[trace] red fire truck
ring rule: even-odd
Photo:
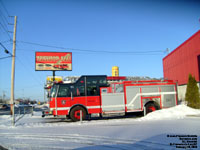
[[[101,75],[97,76],[82,76],[74,83],[55,83],[51,88],[49,102],[49,111],[55,116],[66,115],[64,116],[70,117],[72,121],[76,121],[80,120],[80,115],[84,121],[88,116],[102,116],[110,114],[126,114],[132,112],[144,111],[144,114],[160,109],[165,108],[171,107],[177,105],[177,91],[176,84],[172,81],[168,80],[140,81],[124,81],[118,82],[108,83],[108,80],[113,79],[108,77],[105,75]]]

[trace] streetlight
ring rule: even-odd
[[[13,56],[1,42],[0,45],[4,48],[4,52],[10,55],[10,56],[0,58],[1,59],[10,58],[8,57],[13,57]]]

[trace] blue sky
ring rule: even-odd
[[[12,38],[12,34],[5,31],[8,27],[8,31],[13,31],[13,27],[6,22],[13,23],[15,19],[7,16],[18,16],[17,31],[16,65],[15,78],[15,98],[24,97],[43,101],[44,93],[43,89],[46,77],[53,74],[49,71],[35,71],[35,51],[49,51],[72,52],[73,66],[73,70],[69,72],[60,71],[55,74],[61,76],[99,75],[106,75],[111,76],[111,70],[112,66],[119,66],[121,76],[136,76],[163,77],[162,59],[168,54],[164,51],[168,48],[172,51],[187,39],[200,29],[200,2],[191,0],[134,0],[16,0],[0,0],[0,32],[0,42],[12,53],[12,43],[8,41],[10,36]],[[11,67],[11,58],[0,59],[0,97],[4,91],[8,99],[10,97]],[[29,42],[52,46],[63,47],[67,50],[24,43]],[[0,46],[0,58],[8,56]],[[89,52],[84,50],[91,50]]]

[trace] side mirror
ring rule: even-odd
[[[48,93],[47,96],[47,98],[50,98],[50,93]]]

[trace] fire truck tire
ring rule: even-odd
[[[75,121],[80,121],[81,117],[80,119],[81,114],[80,116],[80,111],[82,111],[82,120],[85,120],[86,118],[86,111],[83,107],[79,106],[77,106],[73,108],[70,112],[70,117],[72,121],[77,122]]]
[[[146,114],[147,114],[152,112],[158,110],[158,107],[153,103],[149,103],[145,106]]]

